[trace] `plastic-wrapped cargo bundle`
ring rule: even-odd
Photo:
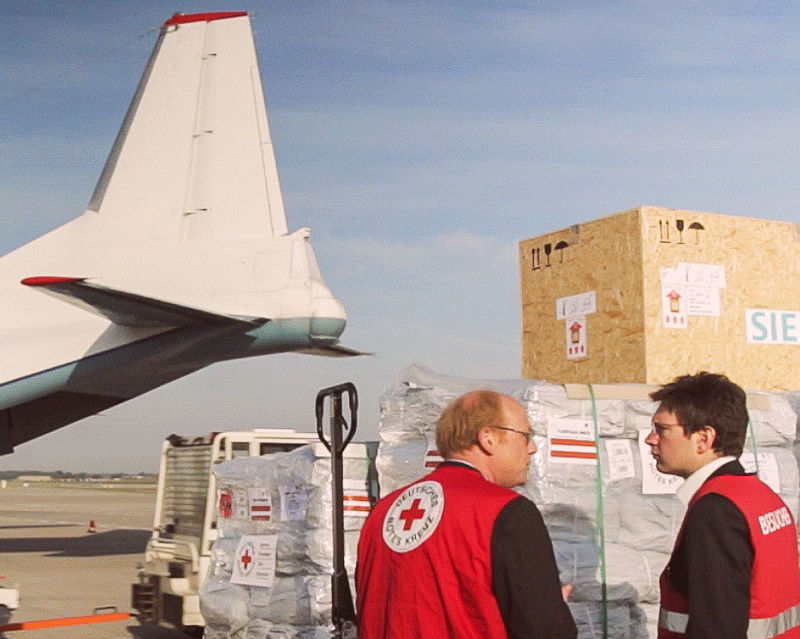
[[[204,638],[209,639],[244,639],[249,619],[248,611],[249,593],[247,587],[231,583],[230,578],[233,571],[234,556],[238,539],[228,538],[216,540],[211,552],[209,574],[201,589],[201,610],[206,623]]]
[[[217,525],[219,537],[213,546],[209,576],[200,593],[201,609],[206,620],[206,636],[215,639],[284,639],[327,637],[331,630],[331,577],[333,566],[331,470],[329,453],[322,444],[312,444],[289,452],[257,457],[243,457],[224,462],[215,469],[218,495]],[[364,444],[352,444],[345,450],[343,463],[344,491],[345,564],[350,575],[354,575],[358,535],[369,508],[367,489],[367,456]]]
[[[452,399],[470,390],[485,388],[505,393],[517,399],[526,407],[531,423],[537,435],[546,435],[548,424],[551,419],[591,417],[592,403],[587,400],[570,399],[565,386],[540,380],[520,380],[474,379],[436,374],[425,367],[415,364],[401,371],[397,381],[385,391],[381,398],[380,437],[383,442],[399,441],[420,436],[431,430],[442,410]],[[793,402],[800,407],[800,400],[792,393],[772,393],[750,392],[750,399],[755,399],[748,409],[757,441],[764,446],[781,446],[793,443],[796,439],[797,415]],[[636,438],[640,429],[649,427],[651,418],[657,407],[655,402],[642,399],[611,399],[597,398],[594,407],[597,415],[599,435],[609,437]],[[625,388],[646,390],[650,387],[639,384],[625,384]]]
[[[588,582],[574,590],[568,605],[578,628],[578,639],[593,639],[606,636],[615,639],[648,639],[647,617],[644,610],[637,604],[635,591],[628,585],[613,586],[607,587],[605,593],[598,582]],[[603,600],[604,594],[606,600],[604,605]]]
[[[277,566],[278,574],[330,574],[332,570],[332,505],[330,463],[327,451],[321,444],[313,444],[289,452],[260,457],[244,457],[224,462],[215,470],[221,512],[216,516],[220,538],[231,537],[238,538],[245,534],[278,533]],[[360,530],[369,508],[366,489],[366,454],[363,444],[351,444],[346,450],[343,465],[346,503],[344,514],[346,564],[349,571],[355,569],[355,551]]]
[[[433,430],[436,421],[446,405],[461,394],[475,389],[491,389],[511,396],[520,401],[527,411],[529,419],[536,434],[546,435],[548,421],[553,418],[586,417],[591,415],[591,405],[568,399],[564,386],[539,380],[507,379],[491,379],[482,380],[452,376],[438,375],[420,365],[411,365],[402,371],[397,381],[382,394],[381,401],[381,413],[379,429],[381,442],[394,442],[417,438]],[[618,436],[623,433],[624,423],[623,417],[624,403],[618,400],[603,400],[595,402],[601,434],[609,436]]]
[[[573,464],[550,457],[547,439],[541,441],[524,491],[536,502],[544,518],[553,542],[562,582],[582,586],[595,583],[600,577],[599,527],[603,527],[605,545],[606,582],[611,587],[633,587],[637,601],[658,601],[658,578],[667,560],[685,509],[673,495],[641,495],[641,470],[636,442],[624,439],[600,438],[599,452],[602,472],[604,517],[600,521],[598,513],[597,469],[595,464]],[[608,449],[617,450],[620,445],[627,449],[632,463],[627,464],[628,473],[620,478],[613,478],[613,467],[608,460]]]
[[[748,405],[748,413],[753,434],[759,446],[791,446],[796,439],[797,423],[797,415],[786,394],[778,393],[750,393],[751,398],[758,400],[758,405]]]
[[[527,484],[517,489],[537,503],[550,533],[563,583],[574,583],[577,593],[591,592],[599,584],[601,560],[605,559],[606,601],[573,595],[571,599],[582,637],[603,637],[597,623],[605,606],[611,637],[646,637],[645,618],[658,614],[658,578],[667,562],[686,509],[673,493],[681,479],[657,473],[647,445],[643,443],[658,403],[645,399],[647,386],[624,384],[624,391],[639,399],[572,399],[564,386],[531,380],[479,380],[437,375],[417,365],[405,369],[381,399],[380,445],[376,465],[383,495],[423,476],[434,467],[437,459],[433,437],[437,418],[448,402],[471,389],[488,388],[511,395],[525,405],[539,451],[533,458]],[[757,457],[759,475],[777,491],[796,515],[800,501],[797,464],[792,448],[798,421],[791,402],[800,403],[793,395],[750,393],[751,427],[742,461],[754,471]],[[551,454],[550,444],[565,439],[554,434],[577,424],[592,432],[580,444],[584,461]],[[600,491],[596,462],[586,460],[594,454],[600,458]],[[606,543],[601,550],[599,543],[601,525]],[[652,618],[647,623],[652,637],[656,634]],[[595,442],[594,414],[600,437]],[[598,517],[601,498],[604,517]]]

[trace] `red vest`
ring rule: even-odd
[[[719,494],[729,499],[742,512],[749,526],[751,542],[755,551],[750,590],[751,598],[747,639],[800,639],[800,570],[798,566],[797,537],[795,522],[786,504],[765,484],[754,475],[722,475],[708,479],[692,498],[674,548],[681,544],[685,525],[692,508],[701,497],[712,493]],[[658,639],[683,639],[689,618],[688,600],[671,585],[665,569],[660,578],[661,600]]]
[[[520,494],[488,482],[474,469],[453,465],[443,465],[419,481],[395,492],[380,501],[365,523],[359,542],[356,581],[360,639],[508,639],[505,626],[492,589],[491,537],[495,520],[502,509]]]

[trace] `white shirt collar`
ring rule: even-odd
[[[460,464],[464,465],[473,469],[478,470],[476,466],[473,464],[465,460],[458,458],[448,458],[444,461],[448,462]]]
[[[681,486],[677,489],[676,494],[681,502],[685,505],[689,503],[695,494],[712,473],[725,464],[736,459],[734,456],[723,456],[703,466],[690,475]]]

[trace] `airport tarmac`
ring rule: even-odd
[[[0,491],[0,574],[5,585],[18,584],[21,605],[12,615],[10,623],[36,620],[91,615],[96,607],[113,606],[120,612],[134,612],[130,606],[131,585],[137,578],[136,565],[142,561],[146,542],[150,535],[155,501],[155,485],[131,487],[110,482],[93,484],[11,483]],[[135,617],[127,620],[89,625],[5,632],[6,639],[185,639],[184,633],[139,624]],[[95,521],[97,533],[86,532],[91,520]]]

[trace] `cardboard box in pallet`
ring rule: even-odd
[[[520,242],[522,309],[523,376],[563,383],[636,383],[663,384],[678,375],[705,370],[725,373],[745,388],[764,390],[800,389],[800,224],[681,210],[644,206]]]

